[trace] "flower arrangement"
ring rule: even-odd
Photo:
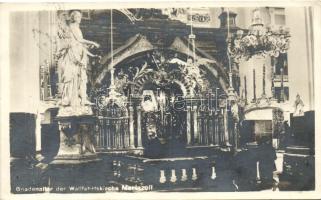
[[[265,30],[262,24],[257,25],[252,25],[247,35],[243,35],[243,30],[238,30],[235,35],[228,39],[228,46],[229,54],[236,60],[244,59],[247,60],[251,58],[252,56],[257,55],[265,56],[267,55],[271,56],[278,57],[279,53],[285,53],[289,48],[289,43],[290,43],[289,39],[290,35],[288,30],[284,30],[282,27],[277,31],[273,31],[269,28]]]

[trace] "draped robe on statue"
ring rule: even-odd
[[[67,27],[69,31],[66,38],[64,42],[64,48],[61,49],[61,53],[60,58],[58,61],[58,67],[60,72],[59,81],[61,85],[61,98],[60,107],[58,115],[63,116],[81,115],[88,114],[88,115],[92,114],[91,108],[87,105],[88,103],[86,91],[87,77],[86,71],[87,67],[87,51],[85,46],[79,41],[82,41],[83,37],[82,33],[78,26],[72,24]]]

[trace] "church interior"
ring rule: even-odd
[[[10,71],[10,131],[11,193],[40,193],[45,191],[27,189],[47,187],[53,188],[50,192],[58,193],[81,192],[106,192],[107,187],[118,188],[123,191],[134,186],[140,190],[145,191],[253,191],[270,190],[301,191],[314,189],[314,105],[312,25],[311,9],[307,7],[297,8],[263,7],[255,8],[239,7],[233,8],[149,8],[65,10],[23,12],[17,11],[10,15]],[[73,12],[81,13],[80,31],[85,40],[94,41],[97,47],[88,46],[91,55],[85,62],[85,95],[92,110],[91,116],[66,118],[58,102],[62,95],[61,70],[55,53],[63,41],[57,39],[64,21]],[[84,124],[76,128],[80,137],[72,136],[74,120]],[[62,191],[56,188],[72,185],[76,188]],[[16,87],[32,93],[17,91]],[[17,186],[26,189],[16,190]],[[83,186],[91,187],[84,191]]]

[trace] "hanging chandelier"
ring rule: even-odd
[[[113,33],[113,9],[111,9],[110,12],[110,52],[111,56],[110,71],[110,85],[108,89],[107,95],[102,96],[99,100],[102,102],[99,106],[104,109],[105,108],[111,103],[119,106],[122,107],[126,106],[126,97],[122,94],[118,92],[116,87],[119,85],[115,84],[115,82],[119,80],[116,79],[116,81],[114,75],[115,70],[114,61],[114,51],[113,40],[114,42]]]
[[[278,57],[280,53],[286,53],[289,48],[290,38],[289,30],[282,26],[277,30],[274,29],[273,31],[271,27],[265,27],[262,21],[259,9],[255,9],[253,13],[253,17],[251,26],[250,26],[247,34],[245,34],[243,30],[237,30],[236,34],[230,35],[228,38],[228,50],[231,57],[236,61],[243,59],[247,60],[256,55],[265,56],[269,56]]]

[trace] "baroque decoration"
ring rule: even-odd
[[[122,93],[133,84],[135,92],[139,92],[141,84],[147,80],[161,87],[164,87],[169,85],[176,81],[177,81],[184,85],[189,95],[192,95],[193,92],[198,93],[202,93],[207,91],[209,84],[206,78],[204,78],[205,72],[198,67],[205,61],[195,62],[194,64],[190,57],[186,62],[178,58],[171,58],[167,59],[161,52],[154,52],[151,56],[153,59],[155,65],[156,63],[156,69],[151,68],[150,64],[146,62],[140,67],[131,67],[128,75],[121,70],[116,77],[115,82],[115,89],[118,93]]]
[[[274,30],[270,27],[265,27],[262,21],[260,12],[257,8],[253,13],[252,25],[251,25],[247,34],[244,34],[244,30],[238,30],[236,34],[228,38],[228,49],[230,56],[236,60],[234,61],[239,61],[242,59],[249,60],[253,55],[270,56],[277,57],[281,53],[285,53],[289,48],[289,36],[290,38],[289,30],[281,26],[279,30]]]
[[[115,77],[113,81],[112,87],[105,84],[98,88],[92,88],[90,96],[97,105],[93,108],[100,112],[104,112],[106,109],[106,105],[115,104],[121,108],[125,109],[128,102],[128,99],[130,94],[135,98],[143,93],[143,88],[146,83],[157,85],[160,88],[169,88],[173,84],[177,84],[182,89],[183,95],[191,97],[197,95],[207,94],[210,87],[210,83],[206,77],[206,71],[199,66],[201,66],[212,63],[210,60],[202,58],[197,59],[194,63],[191,57],[184,61],[177,57],[172,57],[161,51],[155,51],[148,54],[151,60],[146,60],[141,64],[130,66],[126,69],[119,67],[115,67]]]

